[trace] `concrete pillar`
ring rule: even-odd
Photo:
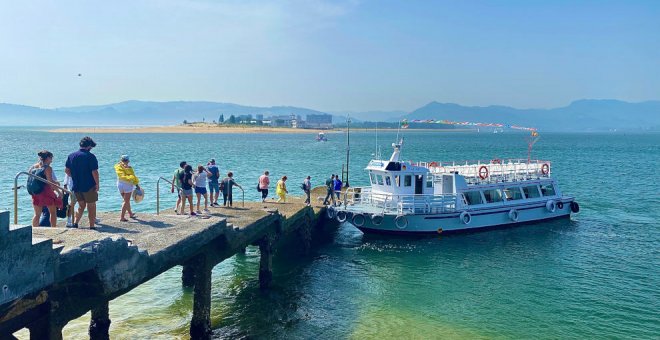
[[[30,333],[30,340],[62,340],[62,330],[65,325],[59,325],[54,323],[49,316],[46,316],[41,319],[34,322],[27,327]]]
[[[105,301],[95,308],[91,310],[91,317],[89,329],[89,335],[91,340],[109,340],[109,329],[111,322],[109,315],[109,302]]]
[[[259,242],[260,256],[259,281],[261,289],[265,289],[269,287],[272,280],[272,264],[273,246],[271,238],[268,235]]]
[[[189,288],[194,286],[195,275],[194,264],[192,263],[187,263],[183,265],[182,274],[182,283],[183,287],[185,287]]]
[[[210,313],[211,305],[211,275],[212,267],[206,255],[202,254],[195,259],[194,264],[193,314],[190,329],[190,335],[192,340],[201,339],[211,339],[212,332],[211,327]]]
[[[312,229],[311,224],[306,219],[304,224],[299,227],[297,231],[303,254],[309,254],[310,249],[312,244]]]

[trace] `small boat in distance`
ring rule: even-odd
[[[551,176],[551,165],[550,161],[522,159],[477,161],[473,162],[406,162],[399,159],[403,140],[392,144],[394,150],[390,160],[371,160],[365,170],[369,173],[371,186],[350,188],[345,192],[343,204],[327,210],[328,216],[340,222],[349,222],[365,233],[410,234],[437,234],[515,225],[523,223],[567,217],[579,211],[579,206],[573,197],[563,195],[556,182]]]
[[[324,133],[323,132],[319,132],[316,138],[316,141],[319,142],[327,142],[327,138],[326,138]]]

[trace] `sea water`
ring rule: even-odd
[[[366,236],[348,224],[342,225],[329,241],[304,257],[277,256],[274,262],[273,289],[263,292],[258,289],[258,249],[249,247],[245,255],[237,255],[216,266],[213,272],[212,322],[216,338],[355,338],[393,339],[410,338],[528,338],[541,339],[574,338],[660,338],[660,206],[658,172],[660,165],[660,134],[562,134],[542,133],[540,141],[534,146],[532,158],[552,160],[552,176],[556,178],[564,194],[574,195],[581,206],[581,212],[570,219],[473,234],[412,239]],[[259,193],[254,189],[259,175],[269,169],[273,180],[287,174],[291,194],[302,194],[298,185],[307,174],[317,186],[333,173],[340,173],[346,156],[345,133],[329,133],[327,142],[316,142],[314,134],[90,134],[99,145],[93,151],[99,159],[101,184],[99,209],[117,211],[121,204],[112,167],[122,154],[128,154],[146,192],[146,199],[133,207],[139,213],[155,212],[155,181],[161,176],[169,179],[181,160],[193,165],[202,164],[215,157],[222,172],[233,171],[237,182],[245,187],[245,200],[257,200]],[[110,302],[111,334],[112,339],[163,338],[186,338],[192,310],[192,293],[180,286],[180,268],[174,268]],[[527,157],[526,135],[515,133],[406,132],[402,158],[426,161]],[[62,180],[65,156],[76,149],[82,134],[46,132],[23,128],[4,128],[0,130],[1,209],[12,210],[13,175],[35,163],[39,149],[47,149],[55,153],[54,168]],[[389,156],[396,132],[380,132],[377,143],[374,131],[357,131],[351,134],[350,185],[367,185],[368,178],[363,170],[379,144],[384,159]],[[69,323],[64,332],[65,338],[85,338],[89,319],[88,315]],[[19,221],[27,225],[32,213],[29,197],[23,188],[20,192]],[[163,184],[162,208],[174,206],[175,198]]]

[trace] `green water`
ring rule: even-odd
[[[438,238],[408,239],[366,237],[349,225],[342,225],[330,241],[304,257],[281,256],[275,260],[273,289],[265,293],[258,290],[258,249],[251,248],[214,268],[212,318],[216,338],[352,338],[356,339],[447,338],[563,338],[660,338],[660,256],[659,251],[660,185],[656,177],[660,162],[660,134],[544,134],[534,150],[534,156],[553,161],[553,172],[565,194],[575,195],[583,210],[571,219],[517,228]],[[303,176],[310,175],[318,186],[330,172],[339,173],[345,156],[344,134],[329,134],[329,143],[315,143],[313,135],[262,135],[94,134],[101,168],[101,210],[116,210],[120,208],[112,166],[120,154],[128,153],[148,193],[136,211],[155,211],[155,181],[160,174],[169,177],[180,160],[205,164],[209,157],[217,158],[223,171],[233,170],[237,181],[246,186],[246,199],[255,200],[258,193],[252,189],[260,172],[269,168],[273,178],[288,174],[294,195]],[[193,295],[180,287],[180,269],[174,268],[110,303],[112,339],[158,338],[187,338]],[[524,134],[492,134],[407,132],[403,155],[404,159],[444,161],[448,160],[526,157]],[[0,168],[5,175],[0,190],[4,197],[11,197],[11,175],[28,167],[36,157],[36,151],[44,147],[56,153],[55,168],[62,175],[64,159],[76,147],[80,134],[55,134],[18,129],[4,129],[0,131]],[[367,179],[362,170],[377,145],[373,131],[352,133],[351,184],[364,185]],[[71,322],[65,329],[66,338],[86,337],[88,316]],[[21,193],[20,221],[30,221],[30,201],[25,191]],[[395,134],[382,132],[379,136],[384,157],[388,157]],[[172,206],[175,198],[168,194],[163,205]],[[10,209],[11,199],[1,203],[0,208]]]

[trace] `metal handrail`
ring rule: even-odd
[[[156,191],[156,195],[157,203],[156,201],[157,207],[157,215],[159,215],[160,207],[159,209],[160,203],[160,181],[162,180],[168,183],[177,188],[180,193],[183,189],[179,186],[175,184],[171,181],[161,176],[161,177],[158,178],[156,186],[157,186]]]
[[[241,187],[238,188],[241,189],[242,193],[242,207],[245,207],[244,191],[245,190]]]
[[[13,187],[14,195],[14,224],[18,224],[18,191],[21,187],[18,186],[18,178],[22,175],[27,175],[27,176],[38,180],[42,182],[50,185],[55,187],[60,190],[69,194],[69,198],[70,202],[73,202],[73,193],[70,191],[58,185],[54,182],[48,181],[48,180],[35,175],[25,171],[17,173],[14,179],[14,189]],[[48,212],[52,214],[57,212]],[[68,208],[70,209],[71,204]]]

